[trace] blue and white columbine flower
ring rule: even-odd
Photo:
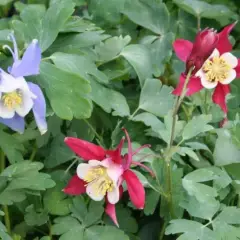
[[[14,61],[12,67],[8,67],[8,73],[1,69],[0,70],[0,122],[8,126],[12,129],[21,133],[24,133],[25,123],[24,118],[30,111],[32,108],[35,119],[37,125],[42,135],[47,131],[46,114],[46,104],[44,96],[39,86],[31,82],[27,82],[24,78],[26,76],[35,75],[39,74],[39,67],[41,59],[41,50],[38,43],[36,39],[33,40],[24,53],[22,59],[19,59],[18,52],[17,44],[15,39],[13,35],[10,35],[12,40],[14,49],[12,50],[9,46],[5,45],[4,48],[7,48],[11,53],[13,57]]]

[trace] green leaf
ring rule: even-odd
[[[215,218],[212,224],[216,235],[217,238],[218,236],[218,239],[231,239],[235,240],[239,239],[240,236],[239,227],[231,226],[234,225],[239,225],[239,219],[240,209],[235,207],[224,207],[224,208],[220,214]]]
[[[164,72],[165,63],[169,61],[172,55],[172,44],[174,40],[174,34],[170,32],[160,36],[161,37],[157,37],[149,46],[149,47],[151,51],[153,66],[153,72],[155,77],[157,77],[161,76]]]
[[[140,108],[153,114],[160,117],[164,117],[168,113],[170,109],[172,109],[174,101],[174,97],[171,93],[173,88],[163,85],[159,79],[147,79],[144,84],[141,92],[139,104],[139,108]]]
[[[102,41],[109,37],[109,35],[105,34],[102,33],[105,31],[100,30],[102,31],[95,31],[85,32],[77,34],[60,35],[48,50],[48,53],[63,52],[76,54],[77,53],[82,54],[82,50],[81,49],[94,46],[94,45],[98,44]]]
[[[48,174],[39,172],[39,170],[43,168],[43,164],[38,162],[31,162],[25,160],[25,161],[13,164],[5,169],[1,174],[2,177],[8,177],[8,183],[6,187],[0,194],[0,203],[9,205],[15,202],[19,202],[24,200],[27,192],[32,190],[37,191],[45,190],[48,188],[52,188],[55,184]]]
[[[110,61],[119,56],[126,45],[131,41],[131,37],[127,35],[123,38],[122,36],[117,37],[117,36],[110,38],[109,38],[95,47],[95,50],[98,56],[98,61],[102,62],[106,62]]]
[[[218,4],[208,4],[208,3],[197,0],[174,0],[173,2],[177,4],[179,7],[192,14],[196,16],[204,17],[205,18],[216,19],[224,17],[236,18],[236,14],[233,13],[227,6]]]
[[[170,142],[171,136],[172,122],[173,120],[172,115],[172,111],[170,110],[164,117],[164,122],[165,128],[161,129],[159,129],[159,136],[160,134],[162,140],[164,140],[168,145]],[[180,135],[181,135],[183,129],[186,123],[184,122],[186,121],[178,121],[178,116],[177,119],[175,126],[175,133],[173,139],[173,140]]]
[[[170,225],[167,227],[166,232],[167,235],[171,234],[175,234],[184,233],[177,239],[186,240],[216,240],[216,239],[212,230],[211,230],[200,223],[194,221],[182,219],[176,219],[178,220],[174,220],[170,221]]]
[[[130,120],[138,122],[140,121],[142,122],[147,126],[151,127],[151,130],[155,132],[156,133],[158,133],[160,129],[164,129],[165,127],[165,125],[154,115],[150,113],[146,112],[142,113],[141,113],[137,115]]]
[[[190,157],[197,161],[200,161],[196,153],[190,148],[185,147],[181,147],[177,149],[179,150],[176,152],[182,156],[188,155]]]
[[[14,0],[0,0],[0,6],[4,6],[12,2]]]
[[[201,203],[194,197],[189,197],[188,200],[182,203],[181,204],[182,207],[186,209],[191,216],[200,218],[208,220],[212,218],[217,211],[218,211],[220,207],[220,203],[219,202],[214,200],[214,201],[203,202]]]
[[[215,165],[220,166],[222,166],[234,163],[239,163],[240,161],[240,151],[234,143],[232,142],[231,135],[227,129],[223,129],[218,131],[218,138],[216,141],[214,152],[213,154],[214,158]]]
[[[67,217],[63,217],[55,218],[54,221],[55,224],[52,227],[52,234],[57,235],[61,235],[59,239],[60,240],[77,240],[84,239],[83,237],[84,233],[84,229],[82,225],[74,218],[70,216],[65,216]]]
[[[146,79],[152,76],[152,62],[151,55],[149,50],[146,46],[138,44],[133,44],[135,45],[129,45],[125,47],[121,53],[121,54],[132,66],[136,72],[138,76],[140,83],[141,86],[143,86]]]
[[[198,201],[203,203],[204,202],[211,202],[215,201],[215,197],[218,195],[216,190],[210,186],[199,183],[199,182],[203,182],[213,180],[217,178],[219,178],[218,177],[211,168],[207,169],[202,168],[204,169],[199,169],[192,172],[188,174],[183,178],[182,182],[183,186],[190,196],[195,196]]]
[[[24,32],[25,37],[27,42],[29,42],[35,38],[39,40],[40,46],[43,53],[53,43],[57,36],[60,30],[64,25],[67,20],[71,15],[73,13],[75,4],[71,1],[67,1],[61,0],[55,5],[51,5],[48,9],[44,15],[44,12],[40,12],[35,8],[30,7],[26,7],[21,13],[21,18],[25,25]]]
[[[104,211],[103,202],[90,201],[89,205],[88,206],[88,211],[83,221],[84,225],[87,227],[97,223],[101,218]]]
[[[5,227],[1,221],[0,222],[0,236],[2,240],[12,240],[12,238],[8,235],[6,227]]]
[[[84,240],[97,240],[95,239],[102,240],[113,240],[111,239],[118,240],[130,240],[128,236],[122,231],[119,229],[115,227],[109,226],[92,226],[94,227],[87,228],[85,232],[85,235]]]
[[[95,21],[96,22],[101,25],[105,25],[107,24],[111,26],[116,26],[119,22],[120,24],[121,16],[121,10],[122,12],[124,6],[125,0],[117,1],[119,0],[104,1],[106,0],[90,0],[92,1],[88,2],[88,8]],[[100,7],[103,6],[105,7]],[[98,10],[101,9],[100,11]]]
[[[95,80],[91,80],[92,92],[92,100],[98,105],[106,112],[109,113],[113,112],[112,113],[113,116],[122,116],[120,117],[128,116],[130,115],[130,111],[125,97],[120,93],[111,89],[105,87],[96,81]],[[106,98],[102,96],[107,96],[107,98]]]
[[[116,207],[116,211],[117,219],[119,224],[119,228],[123,231],[129,233],[136,233],[138,230],[138,225],[136,220],[132,215],[132,213],[130,209],[128,208],[124,208],[123,205],[119,204],[117,204]],[[114,224],[110,218],[108,216],[109,221],[107,221],[107,223],[110,222],[113,226]]]
[[[5,133],[1,128],[0,132],[1,136],[0,141],[0,146],[2,150],[6,155],[8,159],[12,164],[16,162],[20,162],[24,160],[23,159],[22,153],[24,149],[24,148],[20,141],[19,141],[14,137],[12,135]],[[12,147],[9,147],[10,146]]]
[[[133,21],[133,22],[146,28],[157,34],[162,34],[166,32],[169,26],[169,12],[164,3],[157,2],[153,2],[149,4],[148,3],[141,0],[132,0],[130,1],[126,1],[123,12],[123,14],[127,15],[129,19]]]
[[[50,101],[52,107],[54,111],[60,118],[70,120],[74,117],[81,119],[90,117],[92,109],[92,105],[89,99],[86,94],[91,90],[90,85],[88,81],[82,78],[75,74],[64,71],[51,64],[42,62],[40,74],[37,78],[38,84],[42,86],[42,88],[46,90],[47,95]]]
[[[55,136],[50,146],[50,152],[49,152],[47,157],[44,162],[46,168],[53,168],[62,164],[69,161],[74,158],[75,154],[74,153],[64,142],[65,135],[60,134],[56,136]]]
[[[186,124],[186,125],[183,131],[183,132],[182,136],[184,140],[186,140],[194,137],[201,133],[214,129],[212,126],[207,124],[208,123],[211,121],[211,115],[202,115],[194,117]]]
[[[158,202],[159,202],[160,194],[154,190],[150,189],[146,189],[146,198],[144,210],[144,214],[147,215],[152,215],[156,209]]]
[[[90,31],[99,30],[101,29],[98,27],[93,23],[88,20],[82,18],[78,16],[71,16],[65,23],[61,29],[60,31],[63,32],[77,32],[81,33],[86,31]]]
[[[26,223],[30,226],[40,226],[46,224],[48,220],[48,213],[45,211],[36,212],[35,208],[34,210],[34,205],[31,205],[26,208],[26,213],[24,217]]]
[[[95,64],[91,60],[84,56],[69,54],[59,52],[52,55],[51,58],[56,66],[61,69],[64,69],[65,71],[79,75],[81,78],[87,80],[85,81],[89,81],[93,78],[90,77],[93,76],[101,83],[108,83],[108,79],[106,75],[102,72],[98,70]]]
[[[62,182],[57,182],[57,185],[53,188],[46,191],[43,198],[44,208],[51,214],[61,216],[66,215],[70,213],[70,208],[72,204],[72,200],[69,198],[68,198],[66,194],[62,192],[62,190],[65,186],[66,184]]]

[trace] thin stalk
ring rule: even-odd
[[[140,109],[139,107],[132,113],[133,114],[129,116],[128,120],[132,120],[132,119],[137,113]]]
[[[201,17],[199,14],[197,17],[197,28],[199,32],[201,29]]]
[[[32,161],[33,161],[36,155],[38,149],[36,143],[35,143],[31,154],[29,160]]]
[[[180,97],[178,97],[173,110],[172,121],[171,135],[169,144],[166,157],[166,172],[167,184],[167,188],[168,198],[167,198],[169,210],[170,212],[170,217],[172,218],[174,217],[174,213],[172,203],[172,174],[171,163],[170,165],[172,154],[173,156],[173,152],[172,150],[175,133],[175,129],[177,118],[177,114],[183,100],[186,94],[187,86],[189,82],[193,68],[191,68],[188,73],[186,77],[186,79]]]
[[[7,205],[3,205],[4,217],[5,224],[7,231],[9,234],[10,236],[11,234],[11,225],[9,212],[8,207]],[[5,156],[4,152],[1,149],[0,152],[0,173],[4,170],[6,165]]]
[[[98,144],[102,146],[103,148],[104,146],[103,139],[102,138],[96,131],[93,127],[90,123],[88,123],[90,122],[85,119],[83,119],[84,121],[89,127],[95,135],[96,135]]]
[[[165,234],[165,230],[167,226],[167,221],[164,221],[164,223],[161,230],[159,238],[159,240],[163,240]]]

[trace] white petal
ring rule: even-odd
[[[18,87],[19,89],[19,83],[14,77],[2,70],[0,70],[0,91],[3,92],[11,92],[17,89]]]
[[[29,112],[32,108],[34,103],[32,99],[32,96],[30,91],[21,91],[22,97],[22,104],[16,107],[15,111],[22,117],[25,117]]]
[[[95,183],[91,183],[89,184],[88,184],[86,188],[86,192],[90,198],[96,201],[100,201],[104,198],[105,194],[103,194],[99,191],[98,190],[97,188],[96,190],[96,186],[99,186],[94,184]]]
[[[235,68],[238,64],[238,59],[232,54],[228,52],[227,52],[223,54],[222,53],[221,58],[222,58],[233,68]]]
[[[114,183],[115,184],[117,184],[118,181],[120,176],[123,174],[123,169],[121,165],[120,164],[116,164],[112,163],[109,167],[108,169],[107,167],[107,173],[108,175]]]
[[[93,167],[102,166],[101,161],[95,160],[89,160],[88,163],[90,165]]]
[[[206,79],[205,74],[201,76],[201,82],[204,87],[208,89],[211,89],[216,87],[218,83],[217,81],[215,82],[211,82]]]
[[[213,52],[208,59],[210,59],[214,57],[219,57],[220,54],[219,51],[215,48]]]
[[[1,101],[0,103],[0,117],[9,119],[11,118],[15,115],[15,111],[14,109],[10,109],[5,106]]]
[[[89,170],[93,167],[86,163],[80,163],[77,168],[77,174],[80,179],[84,179]]]
[[[228,84],[233,81],[236,77],[236,71],[232,69],[231,71],[230,69],[229,76],[224,80],[220,82],[223,84]]]
[[[111,204],[116,204],[119,200],[119,194],[120,196],[119,192],[119,188],[117,186],[113,188],[113,191],[108,192],[107,196],[108,200]]]
[[[202,69],[202,68],[195,74],[197,77],[201,77],[200,78],[205,75],[205,74]]]

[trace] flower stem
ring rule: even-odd
[[[37,149],[37,144],[35,143],[33,147],[33,149],[29,159],[30,161],[34,161],[34,159],[36,155],[38,148]]]
[[[177,119],[177,114],[183,100],[186,94],[187,90],[187,86],[189,82],[193,69],[194,68],[191,68],[188,73],[186,77],[182,91],[180,97],[178,97],[173,110],[172,121],[171,135],[169,144],[165,161],[166,161],[166,168],[167,188],[167,192],[168,198],[167,198],[170,214],[170,218],[173,218],[174,216],[174,212],[172,204],[172,177],[171,160],[172,156],[174,153],[173,147],[173,143],[175,135],[175,130]]]
[[[97,138],[98,139],[96,139],[99,145],[103,147],[104,147],[103,139],[102,138],[97,132],[94,128],[89,122],[88,120],[84,119],[83,120],[88,126],[95,135]]]
[[[8,207],[7,205],[3,205],[4,216],[5,224],[5,225],[7,229],[8,234],[9,232],[9,236],[11,233],[11,225],[9,212]],[[6,163],[5,159],[5,155],[3,151],[1,149],[0,151],[0,174],[5,168]]]

